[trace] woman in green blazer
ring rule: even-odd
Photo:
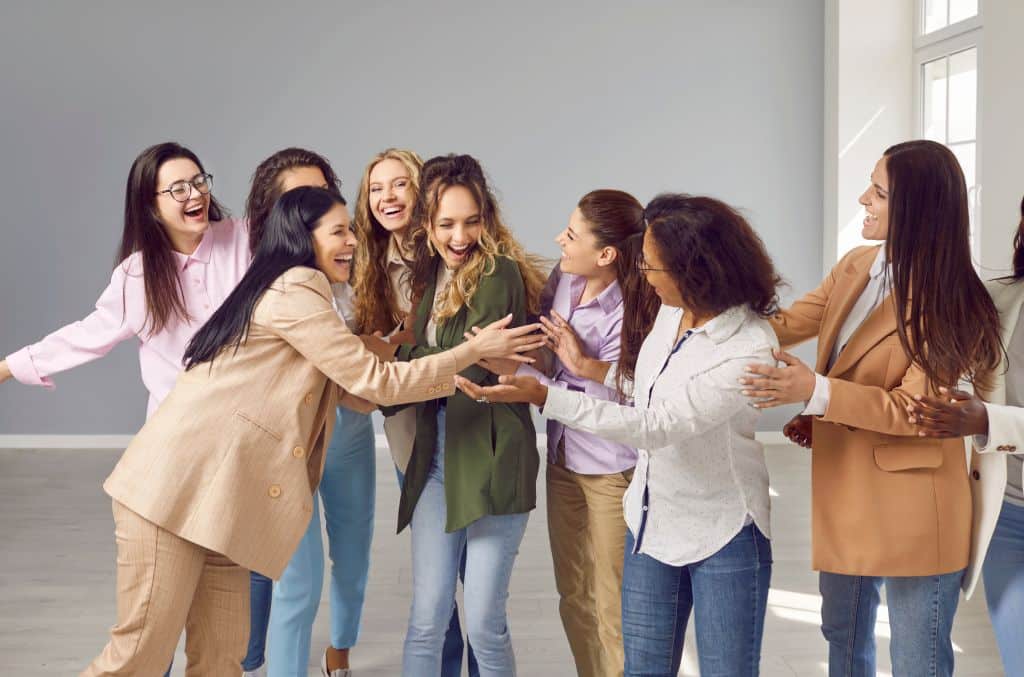
[[[530,511],[537,505],[535,491],[539,462],[535,431],[527,404],[481,404],[460,393],[418,405],[416,437],[403,488],[399,512],[399,530],[412,524],[413,602],[404,650],[403,676],[424,677],[440,674],[443,639],[453,608],[460,561],[465,550],[466,558],[464,585],[467,632],[483,677],[515,674],[515,664],[505,615],[509,578]],[[422,191],[414,213],[416,258],[412,278],[414,297],[419,298],[414,329],[415,343],[399,346],[396,359],[407,360],[439,352],[463,342],[471,329],[512,313],[514,326],[525,323],[529,314],[536,314],[545,276],[516,242],[503,222],[478,161],[467,155],[431,158],[422,169]],[[481,366],[470,366],[461,375],[485,385],[497,378]]]

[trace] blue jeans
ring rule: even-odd
[[[480,677],[479,668],[471,644],[467,641],[464,645],[458,611],[457,602],[453,607],[451,618],[445,634],[441,657],[442,661],[440,677],[462,677],[461,667],[464,647],[466,649],[468,677]],[[466,558],[465,551],[463,551],[459,569],[460,580],[465,581]],[[396,467],[396,472],[399,486],[404,485],[404,474]]]
[[[1024,598],[1024,507],[1004,501],[986,556],[982,571],[987,605],[997,640],[1005,674],[1010,675],[1020,675],[1024,674]]]
[[[442,673],[441,653],[454,608],[456,587],[461,560],[465,555],[464,601],[467,631],[481,673],[484,677],[515,676],[515,663],[507,621],[508,587],[514,562],[527,525],[529,513],[484,516],[463,529],[450,533],[445,532],[447,510],[444,481],[445,417],[443,408],[438,417],[438,449],[426,484],[417,502],[412,519],[413,598],[404,649],[402,674],[406,677],[428,677]]]
[[[675,677],[679,671],[686,628],[693,609],[700,673],[704,677],[737,677],[758,674],[764,623],[771,575],[772,559],[770,542],[753,523],[743,527],[733,539],[713,555],[701,561],[681,566],[667,565],[643,553],[633,554],[635,539],[627,529],[622,589],[622,628],[625,657],[625,677]]]
[[[330,586],[331,646],[341,649],[352,647],[357,641],[367,581],[375,502],[375,439],[370,417],[338,407],[333,435],[327,448],[322,480],[313,501],[313,513],[307,530],[281,578],[273,587],[272,600],[270,586],[256,585],[254,573],[249,650],[242,668],[250,671],[262,664],[265,644],[269,655],[268,674],[274,677],[307,676],[312,628],[319,605],[324,575],[324,553],[320,523],[320,503],[322,499],[328,538],[328,551],[331,559]]]
[[[930,576],[900,577],[869,577],[820,572],[819,587],[822,597],[822,632],[829,644],[829,677],[873,677],[876,673],[876,650],[874,631],[882,585],[885,585],[891,632],[890,649],[893,674],[902,677],[916,676],[943,677],[952,675],[954,658],[951,637],[952,626],[959,599],[963,571]]]

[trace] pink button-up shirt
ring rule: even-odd
[[[231,292],[244,275],[250,262],[247,223],[241,220],[227,219],[210,225],[194,253],[188,256],[175,252],[185,308],[190,318],[187,322],[173,316],[160,333],[150,334],[146,329],[147,308],[140,253],[136,252],[115,268],[109,284],[96,303],[96,310],[83,319],[59,329],[38,342],[9,355],[6,360],[13,376],[22,383],[53,388],[52,375],[104,356],[118,343],[134,336],[140,341],[139,358],[142,380],[149,393],[147,416],[151,415],[170,391],[183,368],[182,361],[187,343]]]
[[[578,335],[585,353],[591,357],[614,364],[619,360],[623,312],[623,299],[619,282],[613,282],[595,298],[585,304],[579,304],[586,284],[586,278],[563,272],[557,266],[552,272],[542,298],[542,315],[555,310],[569,323]],[[609,441],[589,433],[572,429],[553,419],[547,419],[548,462],[556,462],[559,441],[564,439],[565,467],[579,474],[602,475],[620,472],[633,468],[637,461],[637,450],[627,445]],[[618,401],[617,389],[571,374],[556,357],[552,379],[527,364],[519,368],[518,374],[533,376],[550,387],[572,390],[605,400]]]

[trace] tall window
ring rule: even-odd
[[[918,26],[914,41],[915,49],[917,118],[916,127],[919,136],[946,144],[958,158],[967,183],[972,227],[972,246],[977,259],[977,247],[980,240],[977,233],[980,178],[978,172],[979,129],[978,124],[978,71],[981,18],[978,0],[918,0]]]

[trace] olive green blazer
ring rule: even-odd
[[[536,482],[539,466],[536,434],[528,404],[479,404],[460,391],[447,398],[445,455],[444,460],[447,513],[446,532],[461,529],[483,516],[528,512],[536,506]],[[428,346],[425,330],[432,309],[436,284],[436,269],[417,307],[414,328],[416,344],[401,345],[395,359],[407,360],[440,352],[463,342],[465,332],[473,326],[481,327],[512,313],[514,327],[527,321],[527,302],[524,284],[518,265],[507,257],[496,257],[494,271],[482,277],[473,296],[454,316],[437,325],[437,348]],[[431,468],[437,440],[437,413],[441,399],[416,404],[417,420],[413,451],[406,472],[398,515],[398,532],[408,525]],[[462,376],[481,384],[496,384],[497,378],[482,367],[474,365],[461,372]]]

